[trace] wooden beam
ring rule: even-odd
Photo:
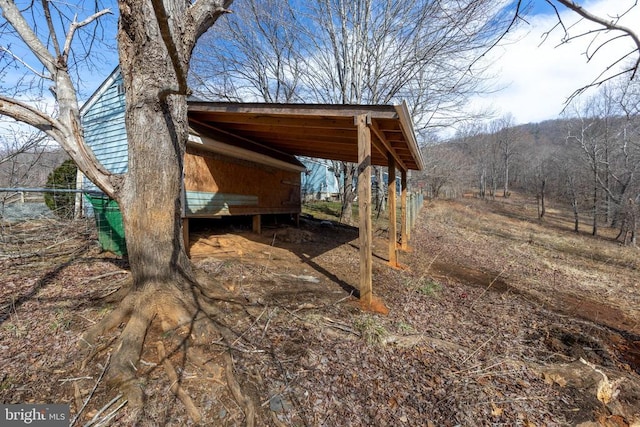
[[[400,167],[401,170],[406,170],[408,169],[406,165],[399,156],[395,149],[394,149],[382,130],[378,127],[376,123],[374,122],[371,127],[373,132],[380,141],[384,146],[387,152],[391,154],[395,160],[396,164]]]
[[[348,129],[353,130],[353,126],[351,118],[335,118],[319,117],[305,118],[286,116],[272,116],[225,113],[220,114],[216,113],[189,112],[189,118],[204,122],[214,123],[218,126],[225,127],[229,124],[245,124],[249,122],[255,124],[285,127],[296,127],[305,126],[314,129]]]
[[[396,213],[396,164],[395,160],[389,152],[388,159],[388,206],[389,226],[388,231],[389,237],[389,264],[394,267],[398,267],[397,248],[397,236]]]
[[[360,281],[359,285],[361,302],[367,307],[371,307],[372,297],[372,230],[371,207],[371,131],[369,126],[371,122],[371,117],[365,113],[354,118],[358,133],[358,197],[359,213]]]
[[[329,137],[339,139],[346,139],[350,141],[354,140],[356,136],[356,132],[353,128],[347,129],[320,127],[314,128],[311,133],[309,129],[303,122],[296,126],[281,126],[269,124],[258,124],[250,122],[248,123],[224,123],[224,130],[233,133],[251,134],[260,137],[267,137],[273,135],[287,135],[292,138],[307,138],[311,134],[315,137]]]
[[[259,214],[253,216],[252,227],[253,232],[257,234],[261,234],[261,215]]]
[[[407,171],[402,170],[401,173],[401,249],[405,251],[409,250],[408,242],[409,236],[407,220]]]
[[[195,112],[214,114],[237,114],[272,117],[277,118],[283,116],[306,118],[351,118],[363,115],[382,119],[393,120],[398,118],[397,108],[389,105],[361,105],[325,104],[285,104],[251,103],[204,102],[189,102],[188,108],[190,113]]]

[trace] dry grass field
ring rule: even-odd
[[[550,209],[544,222],[536,220],[535,205],[515,196],[507,200],[483,201],[471,198],[426,203],[412,232],[411,251],[401,254],[402,270],[388,267],[385,223],[375,231],[374,292],[390,312],[384,314],[363,311],[352,294],[358,283],[358,244],[356,228],[306,219],[299,228],[283,225],[265,225],[261,235],[252,234],[245,224],[193,227],[191,257],[204,276],[220,284],[221,323],[238,336],[232,343],[213,337],[207,349],[213,369],[205,370],[184,362],[184,348],[175,346],[175,337],[152,327],[137,372],[148,397],[143,412],[119,405],[117,391],[108,389],[100,380],[112,348],[117,344],[117,331],[103,338],[100,350],[89,358],[75,349],[81,333],[115,306],[106,300],[128,277],[127,262],[98,251],[90,224],[45,222],[2,224],[0,263],[0,401],[7,403],[43,402],[69,403],[77,425],[181,426],[194,424],[166,373],[169,369],[158,351],[162,342],[180,385],[202,417],[201,425],[224,426],[246,425],[245,415],[225,380],[224,354],[231,356],[233,370],[241,388],[256,408],[256,426],[405,426],[546,425],[623,426],[640,424],[640,279],[638,249],[619,246],[610,235],[595,238],[585,233],[572,233],[562,211]]]
[[[513,197],[507,200],[483,201],[471,198],[459,201],[432,203],[425,211],[422,226],[427,228],[424,241],[414,243],[420,248],[434,254],[430,270],[432,275],[467,280],[472,284],[503,290],[507,288],[533,297],[539,302],[564,313],[583,318],[640,336],[640,253],[637,248],[625,247],[613,240],[618,230],[601,228],[599,237],[590,236],[590,224],[582,223],[583,233],[572,232],[573,223],[569,213],[550,208],[542,221],[537,220],[535,201]]]

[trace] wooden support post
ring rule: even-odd
[[[389,264],[394,267],[398,267],[397,248],[397,235],[396,192],[396,165],[395,160],[389,152],[388,154],[388,205],[389,227],[388,231],[389,239]]]
[[[261,215],[259,214],[253,216],[253,220],[252,227],[253,232],[257,234],[261,234]]]
[[[369,127],[371,123],[371,119],[369,115],[359,115],[354,118],[357,127],[358,141],[358,199],[359,213],[360,281],[359,287],[361,303],[370,308],[372,300],[372,240],[371,197],[372,193],[371,186],[371,131]]]
[[[409,211],[408,231],[408,235],[410,238],[412,227],[413,229],[413,218],[415,213],[414,208],[415,207],[414,200],[414,195],[413,193],[409,193],[409,203],[408,201],[409,206],[408,213]]]
[[[401,172],[401,247],[404,252],[409,250],[408,242],[409,238],[408,222],[407,207],[407,171],[403,169]]]
[[[182,220],[182,226],[183,240],[185,251],[188,257],[189,255],[190,257],[190,252],[189,231],[189,218],[183,217]]]

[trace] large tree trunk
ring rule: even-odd
[[[154,318],[158,318],[165,329],[175,328],[195,319],[195,302],[187,291],[188,283],[194,283],[191,266],[183,245],[181,229],[181,200],[180,195],[183,158],[188,134],[186,93],[180,93],[179,79],[160,32],[160,26],[137,18],[155,16],[155,11],[150,1],[121,3],[118,38],[120,53],[120,67],[123,77],[126,103],[125,120],[129,149],[128,169],[122,189],[115,194],[122,212],[133,284],[118,308],[86,335],[87,341],[91,342],[118,322],[127,322],[120,339],[121,343],[112,357],[108,378],[111,384],[122,389],[132,405],[142,405],[144,393],[136,384],[136,369],[148,327]]]
[[[127,103],[126,113],[127,133],[129,144],[129,168],[125,185],[119,199],[124,214],[123,218],[127,240],[127,246],[135,287],[144,287],[148,282],[158,280],[168,282],[175,280],[175,275],[190,276],[190,263],[186,255],[181,232],[181,181],[183,161],[188,133],[185,95],[171,95],[165,98],[161,95],[162,87],[142,91],[138,88],[149,87],[138,83],[138,74],[131,73],[123,66]],[[168,88],[172,81],[171,71],[166,69],[166,64],[155,64],[148,72],[157,72],[165,65],[164,76]],[[140,102],[145,97],[150,98]]]
[[[126,102],[125,119],[129,149],[129,162],[122,189],[115,194],[122,211],[133,282],[117,308],[85,335],[85,340],[90,344],[106,331],[122,323],[126,323],[112,357],[107,376],[109,383],[121,389],[132,406],[140,406],[144,401],[144,393],[139,384],[137,367],[149,326],[155,320],[164,331],[185,329],[185,335],[197,344],[221,337],[227,340],[237,338],[228,328],[210,321],[219,312],[211,298],[212,284],[198,282],[185,250],[181,226],[181,195],[183,163],[188,136],[186,72],[191,54],[190,44],[182,41],[190,35],[184,29],[194,16],[187,13],[189,2],[151,0],[120,0],[120,15],[118,38],[120,54],[120,68],[123,76]],[[245,413],[247,425],[253,425],[254,403],[234,394]],[[227,378],[234,378],[230,358],[226,357]],[[207,358],[200,357],[193,361],[209,369]],[[176,343],[176,348],[187,349],[187,341]],[[205,18],[221,13],[217,10],[209,13]],[[200,415],[190,414],[196,423]],[[204,1],[192,5],[210,5]]]

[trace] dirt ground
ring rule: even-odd
[[[640,425],[640,281],[638,249],[622,247],[610,239],[571,233],[560,212],[551,209],[545,222],[535,221],[535,207],[516,200],[488,202],[465,200],[427,202],[412,233],[410,252],[401,253],[402,270],[388,267],[386,229],[375,231],[374,292],[389,310],[387,314],[364,312],[355,297],[359,272],[357,229],[323,221],[304,218],[299,229],[285,224],[266,225],[259,237],[242,224],[209,227],[203,224],[193,226],[191,258],[207,277],[220,283],[221,323],[235,332],[236,340],[223,343],[215,336],[204,351],[211,356],[212,368],[205,370],[186,361],[184,348],[174,346],[176,337],[152,328],[137,372],[148,397],[143,412],[117,406],[118,391],[108,389],[100,380],[119,332],[103,338],[103,346],[90,360],[76,349],[81,333],[115,307],[103,299],[117,290],[128,275],[126,262],[98,251],[91,224],[73,224],[66,228],[53,221],[3,225],[0,259],[0,402],[6,403],[69,403],[77,425],[194,425],[182,401],[174,396],[167,372],[174,369],[180,385],[202,416],[201,425],[230,426],[245,425],[245,414],[227,384],[222,354],[230,354],[238,383],[256,408],[256,426],[403,426],[548,425],[617,426]],[[160,356],[158,343],[163,343],[173,367],[168,368]]]

